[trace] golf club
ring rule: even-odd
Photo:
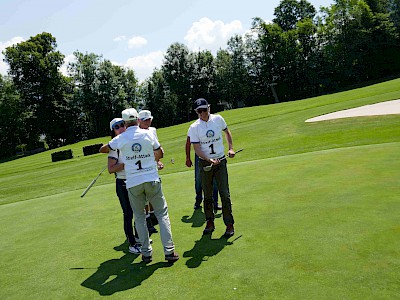
[[[203,167],[203,169],[205,172],[209,172],[212,168],[213,164],[211,164],[211,165]],[[241,149],[240,149],[236,151],[235,150],[235,154],[236,154],[244,150],[242,147]],[[229,156],[227,155],[225,156],[220,160],[225,159]]]
[[[85,195],[89,190],[95,183],[96,181],[99,177],[104,171],[107,167],[106,165],[97,176],[92,181],[84,191],[81,195],[81,197],[84,197]]]

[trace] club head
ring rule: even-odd
[[[203,167],[203,169],[205,172],[209,172],[212,168],[213,164],[211,164],[211,165]]]

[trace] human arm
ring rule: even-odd
[[[233,149],[232,135],[229,129],[227,128],[224,130],[225,134],[226,140],[228,144],[228,155],[231,159],[232,158],[235,156],[235,151]]]
[[[113,173],[119,172],[123,170],[124,170],[124,163],[122,163],[118,162],[118,160],[112,157],[108,157],[108,170],[110,174]]]
[[[108,144],[103,144],[99,150],[100,153],[109,153],[109,152],[111,149]]]
[[[186,156],[186,166],[189,167],[193,166],[193,163],[192,163],[190,155],[191,149],[190,137],[188,135],[186,142],[185,148]]]
[[[160,147],[154,150],[155,161],[156,159],[157,163],[163,156],[163,154],[162,147]]]
[[[158,141],[159,141],[156,129],[155,127],[149,127],[150,132],[152,133],[157,140]],[[162,147],[160,145],[161,153],[161,157],[159,158],[163,158],[164,156],[164,151]],[[158,160],[160,159],[156,160],[158,162],[156,163],[161,163],[162,166],[162,163]]]
[[[164,152],[163,147],[160,146],[161,154],[161,155],[160,159],[164,157]]]
[[[163,163],[159,160],[161,159],[156,160],[157,162],[157,166],[159,170],[163,169],[164,167]],[[162,147],[160,146],[161,153],[161,157],[159,158],[163,158],[164,156],[164,151]]]

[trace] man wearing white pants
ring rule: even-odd
[[[174,262],[179,259],[178,254],[174,252],[175,248],[173,241],[167,203],[162,191],[161,181],[158,175],[157,165],[156,161],[161,157],[161,147],[156,137],[148,131],[141,129],[137,126],[138,114],[134,108],[130,108],[122,111],[122,117],[127,128],[125,132],[112,139],[108,144],[101,147],[100,152],[106,153],[110,150],[120,150],[122,160],[125,165],[126,177],[126,186],[128,190],[129,199],[134,215],[136,227],[142,246],[142,260],[147,263],[152,262],[152,247],[149,241],[149,233],[147,228],[146,219],[145,207],[147,200],[151,203],[154,209],[154,213],[159,223],[161,239],[163,246],[166,261]]]

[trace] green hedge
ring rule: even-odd
[[[86,156],[94,154],[98,154],[100,147],[104,144],[92,144],[94,145],[90,145],[83,147],[83,151],[85,157]]]
[[[52,162],[62,161],[63,160],[72,159],[73,157],[73,153],[71,149],[69,149],[67,150],[55,152],[51,154],[52,160]]]

